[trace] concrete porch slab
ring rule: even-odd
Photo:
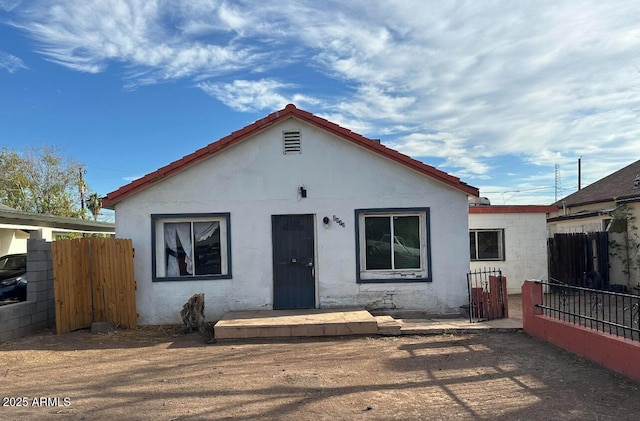
[[[514,332],[521,331],[523,327],[522,319],[516,318],[507,318],[505,319],[497,319],[475,323],[470,323],[468,319],[401,319],[395,320],[402,325],[400,329],[402,335],[429,335],[449,333],[469,333],[492,332]]]
[[[386,336],[407,335],[429,335],[449,333],[514,332],[522,330],[522,318],[499,319],[471,324],[468,319],[435,319],[418,319],[394,318],[388,315],[374,316],[364,309],[305,309],[303,310],[270,310],[229,312],[215,324],[215,339],[224,339],[337,336],[360,335],[382,335]]]
[[[269,338],[286,337],[336,336],[353,335],[369,335],[378,333],[378,324],[375,318],[368,311],[360,309],[306,309],[302,310],[270,310],[229,312],[219,321],[214,325],[215,339]]]

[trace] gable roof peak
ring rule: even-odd
[[[222,152],[229,147],[241,142],[254,136],[262,131],[291,117],[295,117],[302,121],[315,126],[335,136],[343,139],[430,177],[451,187],[473,196],[479,196],[478,189],[463,182],[458,178],[436,168],[394,150],[332,122],[296,107],[293,103],[289,103],[282,109],[274,112],[204,147],[134,181],[108,194],[103,200],[103,207],[112,209],[117,203],[167,177],[177,173],[211,156]]]

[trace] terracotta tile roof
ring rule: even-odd
[[[478,196],[478,189],[463,182],[458,178],[396,151],[329,121],[297,108],[293,104],[289,104],[283,109],[275,112],[196,151],[122,187],[108,194],[103,200],[103,207],[108,208],[113,208],[115,204],[132,195],[167,177],[175,174],[211,156],[219,153],[231,146],[243,141],[284,120],[293,117],[318,127],[338,137],[344,139],[432,178],[470,195]]]
[[[469,214],[490,214],[513,213],[548,213],[557,211],[556,206],[544,205],[491,205],[487,206],[469,206]]]
[[[563,206],[575,206],[631,199],[640,198],[640,188],[634,188],[634,180],[640,173],[640,160],[635,162],[607,176],[556,202],[553,205],[559,208]]]

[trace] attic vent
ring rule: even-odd
[[[299,130],[295,130],[293,131],[283,131],[283,140],[284,154],[301,154],[301,135]]]

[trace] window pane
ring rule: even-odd
[[[367,252],[366,257],[366,270],[377,269],[392,269],[391,264],[391,232],[390,219],[387,215],[386,217],[365,217],[365,235]]]
[[[190,267],[187,262],[188,256],[191,250],[191,224],[187,222],[182,223],[166,223],[164,227],[166,264],[166,270],[167,276],[182,276],[190,274],[188,270]]]
[[[222,274],[220,234],[219,224],[216,220],[215,222],[200,222],[194,223],[195,251],[194,253],[195,275]]]
[[[469,233],[470,241],[470,256],[471,260],[477,260],[476,245],[476,234],[475,232],[471,232]]]
[[[395,269],[420,269],[420,243],[419,220],[419,216],[393,216],[394,232],[394,242],[393,246]]]
[[[499,232],[495,231],[477,231],[478,253],[478,259],[500,259],[499,240]]]
[[[155,268],[153,282],[162,278],[197,279],[211,279],[219,277],[231,277],[230,268],[230,255],[227,242],[227,230],[229,222],[229,214],[195,214],[186,216],[178,215],[174,216],[168,215],[152,215],[152,219],[157,242],[153,250],[153,256]]]

